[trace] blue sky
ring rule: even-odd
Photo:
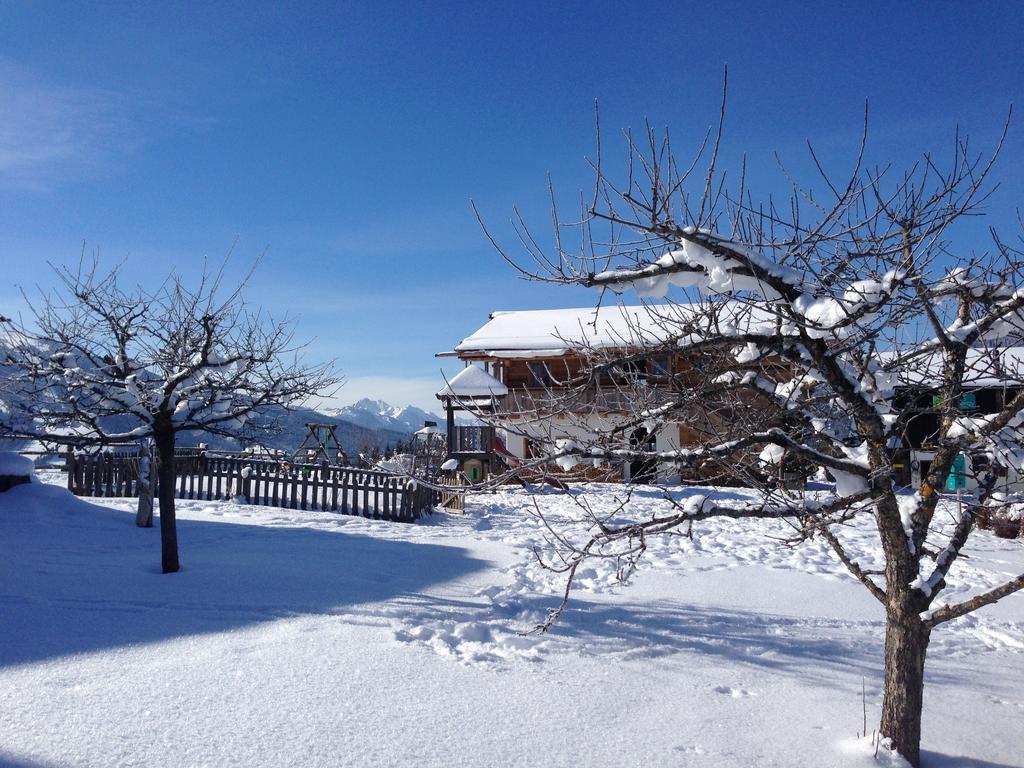
[[[672,129],[677,147],[699,138],[716,115],[723,64],[730,66],[730,104],[723,162],[733,169],[745,150],[755,191],[777,189],[774,150],[799,174],[807,171],[803,140],[811,138],[829,163],[844,169],[857,145],[864,99],[871,100],[871,157],[909,164],[923,149],[945,150],[957,124],[969,130],[980,149],[993,143],[1010,101],[1024,111],[1024,5],[1017,3],[563,3],[157,4],[0,2],[0,314],[19,310],[18,287],[50,283],[46,262],[71,262],[85,248],[111,263],[126,257],[130,275],[146,282],[174,268],[189,272],[232,251],[237,270],[265,254],[248,295],[253,301],[297,319],[299,336],[315,337],[310,356],[336,359],[350,383],[338,395],[343,403],[366,395],[427,406],[453,364],[433,358],[481,325],[491,310],[581,305],[594,300],[589,292],[521,282],[488,246],[468,206],[472,197],[502,238],[514,204],[547,233],[546,173],[567,197],[590,184],[584,159],[593,149],[593,99],[600,99],[607,153],[614,152],[618,129],[641,124],[645,116]],[[1010,229],[1014,207],[1024,202],[1024,125],[1017,119],[996,175],[1002,185],[991,202],[990,222]],[[984,248],[980,223],[965,233],[964,248]]]

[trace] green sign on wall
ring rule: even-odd
[[[963,453],[959,453],[955,458],[949,475],[946,482],[946,488],[951,491],[962,490],[966,488],[966,478],[967,466],[966,457]]]
[[[961,395],[958,405],[959,410],[964,411],[969,411],[977,409],[977,400],[975,392],[969,392]],[[943,395],[933,394],[931,397],[931,403],[932,407],[937,409],[942,407],[944,400]]]

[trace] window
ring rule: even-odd
[[[649,364],[650,374],[653,376],[662,377],[666,377],[670,375],[670,359],[666,356],[664,357],[655,357],[650,360]]]
[[[550,382],[550,377],[549,372],[545,363],[537,361],[532,361],[528,363],[529,373],[529,386],[533,388],[539,388],[547,386]]]
[[[636,361],[627,361],[622,364],[620,369],[622,377],[627,381],[642,384],[646,384],[647,374],[647,368],[644,360],[638,360]]]

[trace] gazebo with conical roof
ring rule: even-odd
[[[509,394],[506,385],[477,365],[470,364],[449,380],[436,396],[441,400],[446,410],[448,458],[457,460],[460,468],[470,480],[479,480],[491,472],[494,459],[495,431],[493,426],[486,425],[456,426],[455,421],[455,410],[476,414],[483,410],[493,410],[499,399]]]

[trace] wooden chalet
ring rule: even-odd
[[[553,434],[570,439],[606,431],[628,414],[622,384],[610,373],[573,392],[571,414],[543,409],[583,371],[584,361],[581,352],[622,351],[654,344],[678,330],[685,305],[650,305],[642,306],[494,312],[488,322],[441,357],[457,357],[468,365],[438,393],[448,412],[449,455],[472,474],[483,476],[501,465],[545,454]],[[940,359],[916,361],[916,379],[898,383],[897,405],[914,408],[903,435],[890,446],[896,478],[906,485],[919,484],[934,454],[933,438],[938,427],[934,383],[939,377]],[[1024,347],[1008,346],[972,350],[961,409],[967,416],[995,413],[1024,387]],[[668,397],[667,385],[671,376],[685,383],[687,369],[704,369],[715,362],[703,356],[674,356],[667,345],[665,356],[654,355],[617,373],[646,386],[654,405],[660,396]],[[652,435],[639,428],[629,435],[632,446],[665,452],[694,444],[706,423],[696,421],[666,424]],[[676,478],[665,470],[634,463],[620,467],[623,480],[655,477],[670,481]],[[460,409],[486,414],[499,428],[456,426],[453,414]],[[997,469],[1007,489],[1024,487],[1021,474],[997,457]],[[769,366],[768,375],[781,382],[790,375],[786,365]],[[737,318],[740,323],[756,317],[757,308],[745,308],[756,314]],[[724,422],[730,420],[728,406],[720,411]],[[969,469],[965,469],[968,489],[974,484]],[[965,457],[968,468],[982,457]]]
[[[568,439],[585,438],[621,423],[631,409],[622,384],[642,385],[651,405],[668,398],[669,379],[703,362],[671,354],[667,346],[664,356],[655,355],[601,375],[589,386],[580,386],[579,377],[585,365],[583,354],[630,350],[666,339],[678,328],[680,307],[673,305],[493,312],[487,323],[448,352],[439,353],[438,357],[457,357],[468,365],[438,393],[448,412],[450,454],[465,468],[468,462],[480,461],[484,472],[502,462],[513,463],[544,454],[553,434]],[[632,446],[665,452],[695,442],[691,425],[676,422],[651,433],[644,428],[635,428],[629,436]],[[473,428],[454,426],[454,412],[460,409],[486,413],[500,428],[478,438]],[[674,479],[668,471],[636,462],[618,468],[623,480]],[[556,413],[550,405],[572,385],[572,401],[560,403]]]

